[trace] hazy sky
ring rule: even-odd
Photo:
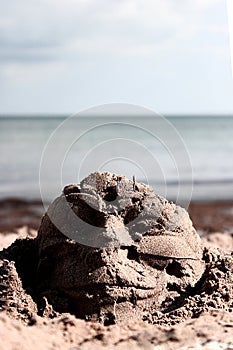
[[[72,113],[99,104],[115,102],[133,103],[154,109],[161,113],[233,113],[233,84],[231,69],[226,2],[222,0],[42,0],[0,0],[0,113]]]

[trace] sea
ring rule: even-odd
[[[87,175],[96,171],[108,171],[127,176],[133,180],[146,183],[153,187],[155,192],[178,203],[194,201],[208,201],[233,200],[233,116],[168,116],[159,118],[148,116],[90,116],[70,117],[57,115],[51,116],[0,116],[0,195],[1,199],[7,198],[40,199],[50,201],[60,194],[64,186],[69,183],[78,183]]]

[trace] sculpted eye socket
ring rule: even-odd
[[[140,253],[140,257],[142,261],[143,261],[148,265],[149,265],[154,268],[158,270],[162,270],[166,269],[169,264],[172,260],[167,258],[159,257],[150,254],[146,254]]]
[[[137,250],[137,247],[135,246],[130,246],[126,247],[122,247],[122,249],[127,249],[128,251],[127,258],[130,260],[134,260],[138,262],[140,262],[139,254]]]
[[[162,270],[166,269],[169,264],[169,261],[171,260],[165,259],[154,259],[153,263],[153,267],[155,267],[160,270]]]
[[[116,200],[118,195],[117,192],[117,186],[109,186],[104,192],[104,194],[103,199],[108,202],[111,202]]]
[[[179,261],[173,260],[167,265],[166,270],[166,271],[169,275],[174,276],[178,278],[180,278],[184,276],[183,268],[181,264],[180,265]]]
[[[128,250],[127,257],[129,260],[133,260],[139,263],[143,262],[152,267],[158,270],[166,270],[167,274],[180,278],[183,276],[182,267],[179,262],[170,258],[160,257],[149,254],[142,253],[138,251],[136,246],[129,246],[125,247],[121,248],[124,249]]]

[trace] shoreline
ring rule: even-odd
[[[39,199],[31,199],[12,197],[0,199],[0,233],[6,233],[17,232],[18,228],[25,226],[30,229],[37,230],[40,224],[41,219],[45,211],[42,201]],[[203,231],[208,233],[215,232],[224,232],[233,233],[233,200],[221,200],[213,201],[207,200],[205,201],[192,201],[189,206],[188,211],[195,228],[199,231]]]

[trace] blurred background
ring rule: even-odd
[[[11,197],[25,199],[40,198],[39,173],[42,152],[52,132],[69,116],[96,105],[122,103],[143,106],[164,116],[175,128],[184,142],[185,149],[189,155],[193,174],[187,171],[187,161],[179,159],[180,173],[175,175],[175,166],[159,143],[151,143],[147,148],[157,155],[156,159],[163,169],[163,177],[159,172],[147,171],[147,176],[139,169],[144,167],[144,153],[137,153],[138,163],[135,168],[130,162],[109,161],[115,154],[116,145],[107,149],[104,163],[105,149],[95,153],[95,171],[100,157],[102,169],[124,173],[128,176],[135,174],[138,180],[145,181],[152,185],[158,193],[163,194],[166,185],[166,197],[176,200],[177,183],[183,188],[193,184],[192,201],[219,201],[232,200],[233,186],[233,116],[233,91],[227,9],[225,1],[219,0],[127,0],[123,1],[103,0],[76,0],[8,1],[0,0],[0,144],[1,150],[0,169],[0,195],[2,199]],[[95,118],[96,124],[118,122],[124,123],[124,115],[81,115],[77,119],[76,127],[77,135],[87,130],[91,118]],[[63,183],[77,182],[77,166],[83,160],[78,146],[70,154],[70,161],[65,164]],[[48,201],[55,197],[52,188],[54,169],[52,160],[47,165],[48,180],[46,189]],[[138,117],[146,130],[155,129],[156,121],[153,116],[142,115],[132,116],[132,124]],[[59,143],[66,143],[74,132],[74,127],[65,129]],[[91,133],[79,146],[88,153],[93,137]],[[146,135],[140,137],[141,144],[146,144],[148,140]],[[121,135],[121,130],[115,126],[114,135]],[[171,140],[176,149],[176,137]],[[122,158],[124,158],[124,149],[121,144]]]

